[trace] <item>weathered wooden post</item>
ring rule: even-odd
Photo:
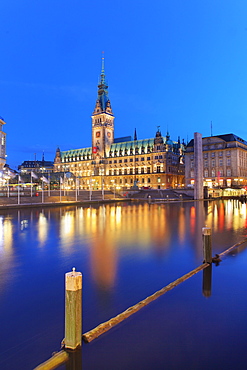
[[[212,243],[211,228],[205,227],[202,228],[203,244],[203,251],[204,263],[212,263]]]
[[[82,340],[82,272],[76,272],[74,267],[71,272],[65,274],[65,281],[66,293],[65,314],[65,338],[64,340],[65,348],[75,349],[81,346]]]

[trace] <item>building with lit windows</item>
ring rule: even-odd
[[[204,186],[213,187],[238,187],[247,185],[247,142],[236,135],[232,134],[224,134],[226,135],[221,135],[202,138],[203,164]],[[185,156],[185,184],[190,186],[194,184],[194,140],[191,140],[187,146]]]
[[[53,172],[53,161],[46,161],[43,153],[42,160],[29,160],[25,161],[20,165],[18,166],[18,170],[19,170],[21,174],[30,174],[31,172],[40,173],[49,173]]]
[[[121,190],[140,187],[161,189],[181,187],[184,185],[184,165],[183,160],[185,148],[184,142],[176,141],[172,141],[168,133],[164,138],[159,128],[153,138],[141,140],[137,140],[136,129],[133,140],[129,137],[114,139],[114,117],[110,101],[108,95],[108,86],[106,82],[104,68],[104,58],[102,58],[102,67],[96,103],[92,116],[92,143],[91,147],[64,151],[57,149],[54,164],[54,172],[71,172],[77,180],[81,189],[102,189],[100,188],[110,189],[115,188]]]

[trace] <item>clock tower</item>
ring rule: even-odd
[[[108,86],[106,82],[105,76],[104,65],[104,55],[102,58],[102,66],[99,84],[98,87],[98,96],[96,102],[95,108],[92,115],[92,159],[97,161],[105,158],[109,151],[112,143],[114,142],[114,118],[113,113],[111,108],[111,104],[108,95]]]

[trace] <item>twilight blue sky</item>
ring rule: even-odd
[[[6,122],[5,129],[7,136],[7,163],[14,168],[23,161],[34,159],[34,152],[40,160],[44,151],[46,160],[53,160],[57,145],[62,150],[91,146],[91,117],[97,95],[97,85],[101,69],[101,51],[105,51],[105,70],[109,88],[109,95],[115,117],[115,137],[132,135],[136,126],[138,139],[154,137],[158,124],[164,137],[168,128],[172,140],[177,140],[178,136],[190,140],[196,130],[204,136],[211,135],[211,120],[213,135],[234,132],[247,141],[247,108],[246,104],[247,84],[247,0],[120,0],[70,0],[0,0],[1,23],[0,44],[1,55],[0,68],[0,114]]]

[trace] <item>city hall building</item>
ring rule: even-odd
[[[104,68],[104,58],[102,58],[102,67],[98,89],[98,95],[92,117],[92,144],[90,147],[64,151],[57,149],[54,164],[54,172],[69,173],[67,181],[71,188],[75,188],[75,180],[80,189],[115,189],[122,190],[134,188],[152,188],[161,189],[181,187],[184,186],[184,158],[185,146],[184,142],[176,141],[172,141],[168,133],[164,138],[159,128],[153,138],[141,140],[137,140],[136,129],[133,140],[129,136],[121,138],[115,139],[114,134],[114,116],[108,94],[108,86],[106,82]]]

